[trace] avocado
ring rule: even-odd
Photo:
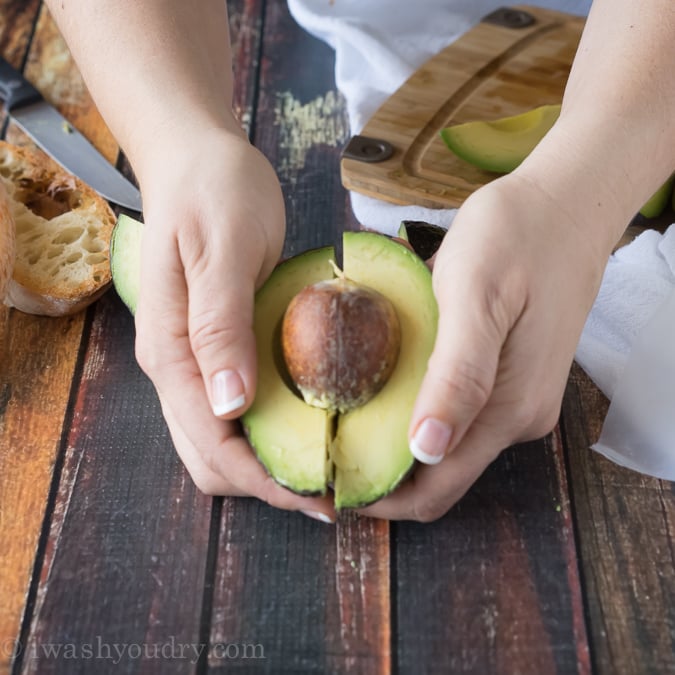
[[[441,137],[449,149],[462,159],[484,170],[500,173],[508,173],[517,167],[527,156],[550,129],[558,118],[561,107],[560,103],[541,106],[520,114],[491,121],[474,121],[443,128],[440,132]]]
[[[136,305],[140,287],[140,268],[141,243],[143,228],[142,223],[124,214],[120,214],[112,231],[110,248],[111,272],[114,286],[119,296],[133,315],[136,311]]]
[[[669,198],[672,194],[675,201],[675,196],[672,192],[675,181],[675,174],[672,174],[652,196],[639,211],[640,215],[646,218],[654,218],[659,216],[665,209],[668,203]]]
[[[431,274],[421,258],[404,246],[380,234],[369,232],[346,232],[343,241],[345,278],[384,294],[392,303],[399,319],[401,331],[400,353],[391,377],[380,391],[364,405],[342,414],[335,413],[306,404],[288,381],[278,354],[278,326],[291,299],[306,286],[333,277],[333,269],[329,262],[333,254],[331,247],[309,252],[284,262],[277,267],[256,297],[255,331],[258,342],[258,378],[256,399],[242,418],[250,443],[270,474],[280,483],[297,492],[323,494],[327,485],[333,484],[335,509],[354,508],[371,503],[391,492],[409,473],[415,461],[408,445],[407,431],[414,401],[434,343],[437,320],[437,308],[431,285]]]
[[[353,508],[369,504],[391,492],[412,470],[414,459],[408,445],[408,427],[413,406],[435,340],[438,311],[432,288],[430,271],[421,258],[405,246],[381,234],[363,231],[345,233],[343,239],[344,277],[385,295],[394,306],[400,325],[400,351],[393,371],[382,389],[363,405],[342,413],[308,405],[290,380],[281,351],[280,328],[287,307],[293,298],[307,286],[336,276],[333,247],[324,247],[306,252],[280,263],[256,295],[254,317],[258,370],[255,400],[240,421],[257,458],[277,482],[299,494],[312,495],[324,494],[332,486],[336,509]],[[114,286],[131,312],[135,312],[139,283],[142,224],[126,216],[120,216],[113,235],[114,241],[111,252]]]

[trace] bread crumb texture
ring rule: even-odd
[[[6,190],[15,227],[16,253],[13,275],[4,302],[23,311],[37,314],[62,315],[78,311],[100,296],[111,284],[109,249],[115,216],[108,203],[91,188],[75,177],[67,173],[43,153],[0,141],[0,178]]]

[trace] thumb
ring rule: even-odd
[[[228,419],[236,418],[251,404],[255,393],[256,371],[255,337],[253,331],[253,309],[255,282],[250,278],[250,272],[234,259],[216,261],[221,256],[213,256],[197,275],[188,275],[189,300],[188,305],[188,329],[191,348],[203,377],[207,393],[214,415]]]
[[[409,430],[411,451],[417,460],[426,464],[437,464],[457,445],[475,418],[489,400],[495,383],[501,350],[508,330],[497,318],[499,314],[490,299],[494,294],[480,291],[481,283],[453,274],[443,280],[443,287],[437,293],[439,304],[439,320],[435,346],[417,397]]]

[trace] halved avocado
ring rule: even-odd
[[[393,303],[401,328],[400,354],[392,374],[382,389],[364,405],[342,415],[309,405],[304,401],[287,377],[280,348],[279,327],[289,301],[305,286],[334,277],[334,249],[327,247],[301,254],[278,265],[256,296],[254,319],[258,367],[256,397],[241,421],[257,457],[277,482],[300,494],[325,494],[329,486],[333,484],[336,509],[353,508],[371,503],[391,492],[409,473],[415,461],[408,445],[407,430],[415,398],[435,340],[438,312],[431,282],[431,273],[420,257],[401,244],[380,234],[368,232],[351,232],[344,235],[344,271],[347,278],[381,292]],[[135,311],[139,288],[142,223],[121,215],[116,226],[111,254],[115,287],[131,312]]]
[[[305,286],[333,276],[329,260],[333,254],[332,248],[313,251],[289,260],[279,266],[257,295],[255,330],[258,343],[258,378],[256,400],[242,418],[250,443],[269,472],[277,481],[297,492],[323,492],[332,481],[336,509],[353,508],[371,503],[391,492],[409,473],[415,461],[409,448],[407,432],[413,405],[434,343],[437,321],[437,307],[432,288],[430,271],[421,258],[404,246],[380,234],[368,232],[350,232],[344,234],[344,273],[347,278],[384,294],[394,305],[401,326],[401,347],[396,367],[382,390],[363,406],[339,415],[305,404],[288,381],[278,354],[278,325],[291,298]]]
[[[140,285],[140,271],[141,267],[140,260],[143,223],[128,216],[120,214],[114,227],[111,237],[110,254],[112,279],[116,291],[131,313],[135,314]]]
[[[500,173],[508,173],[517,167],[529,154],[558,119],[561,107],[560,103],[538,107],[523,113],[490,121],[474,121],[447,127],[440,131],[441,137],[449,149],[462,159],[484,170]]]

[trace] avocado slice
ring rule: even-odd
[[[325,494],[332,484],[336,509],[353,508],[371,503],[391,492],[408,475],[415,462],[408,445],[407,430],[413,406],[435,339],[438,311],[432,288],[430,271],[419,256],[401,244],[380,234],[362,231],[344,233],[344,272],[346,277],[386,295],[394,306],[401,326],[401,343],[399,357],[390,379],[372,399],[362,406],[340,415],[305,403],[286,373],[279,340],[280,324],[289,301],[305,286],[334,277],[334,251],[331,246],[312,250],[280,263],[256,295],[254,318],[258,367],[256,398],[240,420],[259,461],[277,482],[300,494]],[[115,288],[131,312],[135,312],[139,288],[142,223],[126,216],[120,216],[114,231],[111,258]]]
[[[551,104],[541,106],[517,115],[505,117],[490,121],[474,121],[443,128],[439,133],[447,147],[460,158],[481,169],[498,173],[508,173],[520,165],[558,119],[561,108],[561,104]],[[652,195],[638,213],[647,218],[655,218],[664,211],[675,182],[675,173]],[[675,209],[675,195],[673,195],[673,206]]]
[[[474,121],[443,128],[440,132],[441,137],[449,149],[462,159],[484,170],[500,173],[508,173],[517,167],[529,154],[558,119],[561,107],[560,103],[538,107],[523,113],[490,121]]]
[[[675,174],[672,174],[652,196],[639,211],[642,216],[648,218],[654,218],[659,216],[665,209],[672,192],[675,181]],[[675,200],[675,193],[672,198]]]
[[[113,229],[110,248],[111,270],[114,288],[133,316],[136,311],[137,300],[140,288],[140,269],[141,241],[144,224],[124,214],[120,214]]]

